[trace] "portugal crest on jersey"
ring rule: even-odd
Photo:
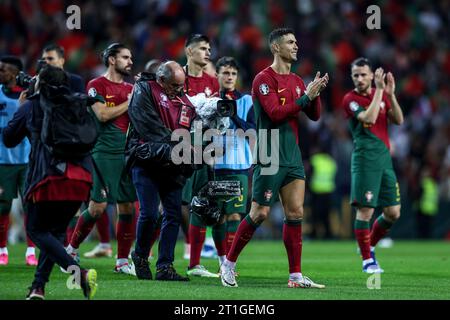
[[[355,101],[351,101],[349,105],[350,106],[350,110],[354,112],[358,110],[359,106],[359,104]]]
[[[300,97],[301,91],[300,87],[298,86],[296,86],[296,90],[295,88],[297,95],[297,97]]]
[[[97,96],[97,92],[96,89],[92,87],[92,88],[89,89],[88,94],[90,97],[95,97]]]
[[[264,83],[259,86],[259,90],[262,95],[267,95],[269,92],[269,86],[266,84]]]
[[[206,87],[204,91],[206,96],[208,97],[212,94],[212,90],[208,87]]]

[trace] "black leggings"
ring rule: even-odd
[[[70,221],[80,207],[81,201],[45,201],[47,202],[28,203],[28,209],[27,234],[40,250],[40,253],[33,283],[33,287],[44,287],[48,281],[53,267],[55,263],[65,269],[72,265],[78,265],[72,257],[67,254],[63,246],[67,227]]]

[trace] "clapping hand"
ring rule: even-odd
[[[311,101],[319,96],[322,90],[324,90],[328,83],[329,77],[327,72],[323,77],[320,77],[320,71],[318,71],[313,81],[309,83],[306,89],[305,93],[309,98]]]

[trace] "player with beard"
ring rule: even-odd
[[[113,43],[106,48],[101,56],[107,69],[105,75],[91,80],[86,87],[90,96],[102,99],[104,103],[96,103],[91,107],[98,120],[99,128],[99,136],[92,155],[97,168],[93,174],[93,187],[91,191],[91,199],[87,210],[82,212],[76,226],[68,247],[67,252],[78,259],[78,249],[80,244],[88,235],[96,222],[105,212],[108,203],[118,203],[118,219],[116,231],[117,233],[118,249],[115,272],[135,275],[133,266],[129,264],[128,257],[134,238],[133,222],[134,206],[136,199],[135,189],[125,169],[125,163],[124,154],[127,130],[129,125],[128,106],[133,85],[124,81],[124,77],[131,75],[132,59],[131,51],[124,45],[119,43]]]
[[[355,234],[362,257],[363,272],[370,273],[380,273],[384,272],[377,261],[375,255],[375,247],[381,238],[385,236],[395,222],[399,219],[401,206],[399,185],[394,170],[391,156],[388,129],[389,122],[400,126],[404,121],[403,113],[395,95],[395,79],[391,72],[385,73],[382,68],[377,68],[373,73],[370,61],[365,58],[359,58],[351,63],[351,77],[355,88],[346,94],[343,99],[342,106],[347,116],[354,143],[351,165],[351,205],[356,207]],[[381,207],[383,211],[370,228],[370,222],[376,207]],[[375,88],[371,87],[374,80]]]

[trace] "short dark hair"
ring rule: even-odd
[[[187,47],[191,45],[191,44],[198,43],[203,41],[207,43],[210,43],[210,41],[208,37],[206,35],[202,34],[191,34],[187,39],[185,45],[185,47]]]
[[[121,43],[112,43],[102,52],[101,57],[104,64],[107,68],[109,65],[109,58],[110,56],[114,56],[114,57],[123,49],[127,49],[129,48],[125,45]]]
[[[239,66],[234,58],[229,56],[225,56],[223,57],[222,57],[217,61],[215,66],[216,68],[216,72],[219,73],[220,68],[223,67],[228,66],[233,68],[239,71]]]
[[[49,44],[51,45],[47,45],[43,50],[43,52],[56,51],[57,55],[61,58],[64,58],[65,51],[64,48],[55,44]]]
[[[278,28],[274,30],[269,34],[269,45],[281,38],[283,36],[289,34],[294,34],[294,30],[290,28]]]
[[[20,71],[24,70],[23,69],[23,64],[19,57],[13,56],[4,56],[0,58],[0,62],[7,64],[13,65],[14,66]]]
[[[364,57],[360,57],[356,59],[351,63],[351,69],[355,66],[362,67],[367,65],[368,66],[370,70],[372,70],[372,66],[370,60]]]
[[[46,64],[39,72],[39,82],[41,87],[46,85],[58,87],[59,86],[64,86],[62,85],[68,86],[69,84],[69,77],[68,75],[63,69]]]

